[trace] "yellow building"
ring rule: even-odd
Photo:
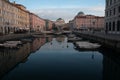
[[[16,19],[16,25],[15,26],[16,30],[29,30],[29,23],[30,25],[29,20],[29,10],[28,12],[24,6],[20,4],[15,4],[14,2],[14,4],[18,10],[17,13],[15,10],[14,14],[15,13],[17,17],[15,17]]]
[[[10,0],[0,0],[0,33],[5,34],[13,33],[14,32],[20,30],[29,30],[29,13],[23,5],[12,3],[8,1]]]
[[[12,28],[13,28],[14,22],[15,21],[14,18],[15,14],[14,13],[14,6],[8,1],[2,0],[2,11],[3,23],[2,30],[3,34],[7,34],[10,33]]]

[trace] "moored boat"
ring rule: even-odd
[[[72,38],[68,38],[68,42],[74,42],[82,40],[83,39],[78,37],[74,37]]]
[[[79,41],[81,42],[75,42],[76,47],[80,49],[93,50],[98,49],[101,45],[97,43],[92,43],[84,41]]]
[[[5,42],[1,44],[0,43],[0,47],[7,48],[19,48],[18,44],[19,45],[23,44],[22,43],[21,41],[7,41]]]

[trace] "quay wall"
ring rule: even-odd
[[[74,32],[76,35],[89,40],[97,42],[103,45],[103,47],[106,47],[119,50],[120,48],[120,39],[118,38],[112,37],[108,35],[103,34],[105,35],[97,35],[94,33],[95,34],[90,33],[92,34],[86,33]]]
[[[10,35],[6,35],[0,36],[0,42],[3,42],[9,40],[13,40],[18,39],[31,37],[31,34],[8,34]]]

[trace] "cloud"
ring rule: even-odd
[[[98,16],[104,16],[104,12],[105,8],[102,6],[93,6],[95,7],[91,7],[87,8],[88,7],[80,8],[75,7],[73,8],[50,8],[42,9],[32,10],[32,12],[36,14],[42,18],[47,19],[49,19],[54,21],[59,18],[63,18],[67,23],[70,19],[71,21],[79,11],[82,11],[86,14],[90,14]]]

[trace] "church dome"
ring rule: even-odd
[[[64,20],[62,18],[58,18],[57,21],[59,21]]]
[[[78,15],[79,16],[84,15],[84,13],[83,12],[79,12]]]
[[[55,21],[58,22],[65,22],[62,18],[59,18]]]
[[[65,21],[61,18],[59,18],[57,19],[55,24],[59,26],[65,24]]]

